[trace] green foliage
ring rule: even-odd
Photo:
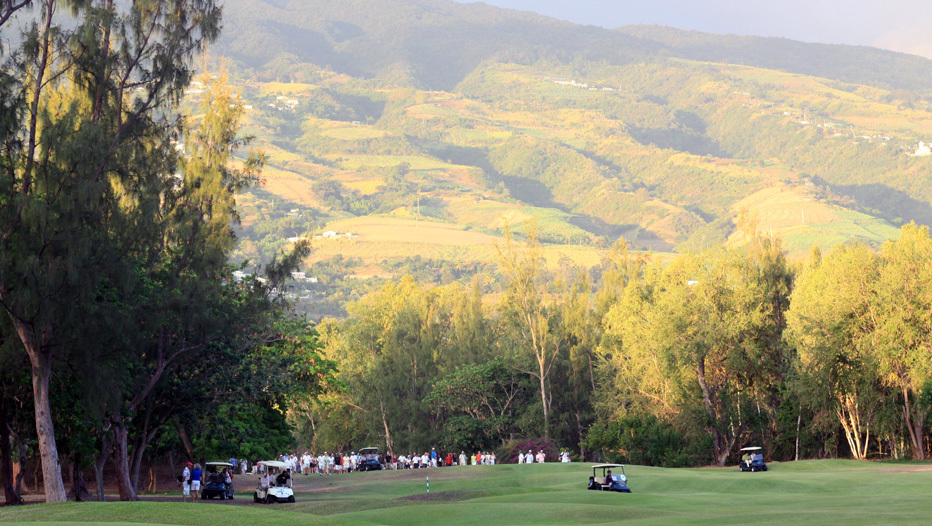
[[[482,364],[468,364],[457,368],[455,372],[440,379],[433,384],[425,402],[445,417],[441,445],[450,450],[466,450],[470,451],[491,449],[515,431],[515,415],[528,401],[530,388],[522,374],[498,358]]]
[[[627,416],[618,420],[597,422],[586,436],[583,445],[591,450],[602,450],[606,462],[654,466],[675,467],[699,466],[705,464],[711,444],[708,436],[687,436],[671,424],[649,414]]]
[[[890,424],[889,413],[900,413],[916,459],[925,459],[926,423],[930,411],[925,390],[932,376],[927,353],[929,334],[928,325],[930,304],[926,285],[932,276],[929,261],[932,245],[928,228],[911,224],[903,226],[900,239],[886,243],[879,255],[864,246],[844,248],[814,262],[801,274],[788,315],[790,329],[788,335],[798,347],[806,370],[807,392],[814,407],[832,407],[856,458],[866,458],[871,434],[887,432],[895,435],[904,431]]]

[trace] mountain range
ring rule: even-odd
[[[505,229],[525,234],[530,220],[552,250],[551,264],[567,258],[579,264],[595,264],[605,249],[622,236],[634,247],[662,252],[699,249],[725,242],[740,242],[742,229],[749,224],[783,237],[791,255],[854,240],[876,245],[895,236],[902,222],[932,223],[932,158],[919,142],[932,140],[932,60],[866,47],[800,43],[787,39],[708,34],[656,26],[630,26],[614,29],[577,25],[530,13],[443,0],[227,0],[223,35],[210,54],[227,58],[247,105],[246,129],[268,156],[267,185],[244,197],[243,255],[264,260],[296,237],[333,232],[353,238],[317,242],[314,265],[339,257],[359,258],[358,276],[389,276],[393,267],[415,254],[429,261],[489,262]]]

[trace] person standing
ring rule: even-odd
[[[459,466],[463,466],[467,465],[467,461],[464,450],[463,452],[462,450],[459,456]]]
[[[192,502],[198,503],[201,484],[202,471],[200,463],[195,463],[191,475],[191,483],[190,487],[192,494]]]
[[[190,494],[191,476],[191,469],[193,465],[191,462],[187,462],[182,474],[180,482],[182,486],[183,494],[183,502],[187,502],[187,498]]]

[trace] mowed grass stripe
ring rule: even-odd
[[[804,461],[795,463],[773,463],[767,473],[740,473],[735,469],[669,469],[629,466],[626,470],[634,494],[617,494],[584,490],[591,471],[588,464],[564,464],[483,466],[397,472],[356,473],[322,477],[296,477],[297,504],[259,505],[246,502],[232,505],[209,502],[196,505],[177,502],[93,503],[30,506],[0,511],[0,523],[98,523],[201,524],[218,520],[230,524],[269,522],[293,524],[381,524],[392,525],[445,524],[521,525],[550,524],[755,524],[926,523],[932,510],[927,488],[932,487],[932,464],[903,462]],[[426,476],[430,476],[431,494],[426,493]]]

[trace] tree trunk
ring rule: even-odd
[[[713,445],[712,457],[719,465],[723,466],[727,460],[728,451],[725,448],[725,439],[721,432],[716,424],[716,419],[714,409],[711,400],[711,395],[705,377],[705,356],[697,358],[697,380],[700,386],[703,398],[703,402],[709,421],[709,428],[711,437],[713,441]]]
[[[384,409],[384,405],[380,396],[380,411],[383,425],[385,432],[385,437],[387,450],[394,456],[394,446],[392,438]]]
[[[91,496],[87,488],[83,473],[77,460],[74,460],[72,467],[72,486],[71,495],[77,503],[86,500]]]
[[[29,493],[28,488],[25,488],[25,466],[27,458],[27,451],[26,447],[18,437],[14,437],[16,443],[18,455],[18,469],[15,476],[15,492],[21,499],[21,495]]]
[[[909,432],[913,453],[913,460],[925,460],[924,431],[924,417],[918,412],[914,415],[911,408],[909,391],[905,387],[903,390],[904,397],[903,418],[905,426]]]
[[[138,490],[140,477],[141,463],[142,463],[144,454],[149,444],[156,434],[158,429],[157,428],[148,431],[143,433],[140,439],[136,440],[136,445],[133,453],[132,476],[132,481],[135,492],[138,494]],[[149,427],[147,422],[146,429]]]
[[[119,495],[121,501],[133,501],[138,500],[131,480],[128,451],[128,431],[125,426],[125,423],[121,421],[113,426],[115,442],[114,448],[116,464]]]
[[[195,460],[195,455],[193,446],[185,430],[183,425],[179,424],[178,427],[178,433],[184,447],[188,460],[193,461]]]
[[[865,460],[869,444],[870,430],[868,426],[862,424],[860,405],[856,394],[847,394],[842,397],[837,413],[840,422],[845,432],[848,443],[854,457],[858,460]],[[866,436],[862,441],[862,429],[866,429]]]
[[[174,449],[170,449],[168,453],[168,458],[170,470],[172,474],[172,479],[176,478],[178,474],[175,470],[176,469],[175,464],[174,456],[175,454]]]
[[[147,492],[151,494],[157,492],[156,475],[154,469],[150,464],[149,473],[149,483],[147,486]]]
[[[5,499],[6,505],[15,505],[22,504],[21,496],[16,492],[14,485],[12,462],[11,441],[9,426],[7,420],[7,416],[6,405],[0,401],[0,476],[3,480]]]
[[[797,423],[796,432],[795,449],[795,453],[794,460],[799,462],[800,442],[801,415],[801,411],[798,416]]]
[[[52,366],[51,351],[39,348],[33,343],[30,335],[24,333],[27,329],[17,323],[17,328],[31,361],[36,427],[43,478],[46,503],[63,502],[67,500],[66,490],[64,486],[56,443],[55,434],[50,405],[50,383]]]
[[[543,364],[541,364],[540,389],[542,399],[543,413],[543,438],[549,439],[549,411],[546,387],[546,379],[543,370]]]
[[[101,434],[101,450],[95,461],[94,467],[96,475],[97,495],[98,502],[105,502],[104,483],[104,467],[111,453],[112,445],[111,433],[105,432]]]
[[[139,477],[142,459],[146,444],[145,443],[145,428],[142,433],[138,433],[140,435],[135,438],[134,443],[133,452],[130,458],[130,479],[135,493],[139,493]]]

